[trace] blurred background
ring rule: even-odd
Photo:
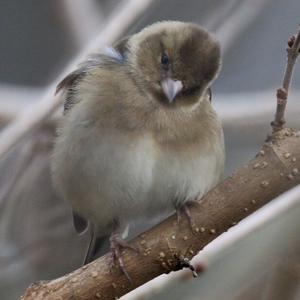
[[[149,0],[145,10],[124,26],[124,35],[131,34],[154,22],[161,20],[180,20],[198,23],[214,33],[220,41],[223,49],[223,69],[213,87],[213,103],[224,123],[227,157],[226,176],[254,156],[270,131],[269,124],[274,114],[276,89],[281,83],[286,60],[286,42],[289,36],[294,34],[300,21],[300,0],[171,0]],[[40,128],[20,142],[0,160],[0,300],[17,299],[32,281],[56,278],[80,266],[86,249],[87,235],[78,236],[73,229],[70,206],[58,197],[52,188],[49,170],[49,164],[56,120],[62,112],[60,108],[55,117],[45,121]],[[105,0],[80,0],[24,1],[2,1],[0,13],[0,124],[1,131],[16,119],[24,109],[39,102],[49,87],[62,79],[62,70],[95,39],[107,24],[133,1]],[[238,282],[240,286],[244,285],[243,293],[235,293],[237,284],[221,284],[218,292],[228,291],[224,299],[300,299],[299,288],[300,267],[294,271],[300,256],[298,251],[293,266],[292,277],[281,277],[271,275],[278,271],[278,262],[261,281],[249,281],[246,277]],[[229,276],[228,270],[235,261],[233,255],[217,260],[214,268],[201,285],[202,289],[215,289],[224,274],[235,283],[237,274],[259,260],[255,255],[243,257],[243,252],[259,240],[263,244],[271,243],[276,228],[284,227],[271,225],[264,231],[254,233],[254,237],[247,237],[246,245],[232,248],[245,259],[240,269]],[[300,128],[300,66],[296,66],[288,105],[287,118],[289,126]],[[287,253],[285,248],[280,246],[296,238],[295,232],[291,230],[289,235],[282,232],[280,243],[276,244],[280,253]],[[296,283],[296,289],[284,284],[278,293],[279,298],[266,291],[287,279]],[[186,286],[186,299],[199,299],[199,290],[191,290],[190,295]],[[255,264],[258,274],[271,261],[263,260],[261,264]],[[132,236],[151,224],[140,224],[131,232]],[[162,299],[176,299],[162,287]],[[221,299],[206,292],[201,299]],[[287,224],[284,231],[296,225]],[[287,267],[282,275],[290,272]]]

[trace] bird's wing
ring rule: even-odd
[[[126,54],[128,51],[128,41],[130,37],[129,36],[120,40],[111,47],[104,48],[102,52],[96,53],[89,55],[88,59],[79,65],[78,68],[69,74],[57,85],[56,92],[64,91],[66,92],[66,96],[64,104],[64,114],[66,114],[76,103],[75,97],[73,97],[74,89],[77,83],[85,77],[88,72],[100,66],[108,66],[113,63],[122,64],[126,59]]]
[[[56,89],[56,93],[61,91],[65,91],[66,95],[64,105],[64,115],[77,103],[74,102],[78,101],[73,95],[76,84],[91,70],[102,65],[106,65],[113,62],[118,63],[122,63],[126,58],[126,54],[128,51],[128,47],[127,43],[130,37],[129,36],[120,40],[113,45],[113,47],[109,47],[105,48],[103,52],[98,53],[90,55],[87,60],[80,64],[77,69],[72,72],[65,77],[58,85]],[[73,223],[76,230],[79,234],[85,232],[89,225],[88,221],[79,215],[75,212],[73,212]]]
[[[84,218],[80,216],[75,212],[73,210],[73,221],[74,227],[77,233],[81,234],[81,233],[85,232],[88,227],[88,221]]]
[[[127,52],[129,51],[128,44],[128,42],[131,37],[132,36],[128,36],[126,37],[125,37],[121,39],[114,44],[113,43],[113,48],[117,50],[123,57],[125,57]]]
[[[86,265],[86,264],[91,262],[95,257],[99,257],[105,253],[109,250],[109,236],[105,235],[101,236],[98,236],[96,231],[95,230],[94,226],[91,224],[84,218],[80,216],[75,212],[73,210],[73,222],[77,233],[80,234],[86,233],[89,229],[91,235],[91,239],[86,252],[83,264]]]

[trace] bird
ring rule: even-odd
[[[91,237],[84,263],[89,263],[93,258],[98,244],[108,237],[114,261],[125,275],[129,278],[121,253],[122,248],[133,248],[125,240],[130,225],[138,220],[142,221],[173,212],[184,212],[190,221],[189,204],[198,199],[219,183],[223,175],[225,158],[224,136],[221,122],[211,103],[211,85],[218,75],[221,65],[221,52],[219,43],[213,35],[197,24],[177,21],[161,21],[150,25],[138,32],[123,38],[111,46],[93,53],[58,84],[56,92],[62,95],[64,102],[64,114],[58,127],[51,165],[53,183],[59,194],[71,204],[74,214],[75,228],[80,232],[89,225]]]

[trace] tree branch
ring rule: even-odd
[[[195,224],[193,232],[185,218],[178,224],[175,214],[156,226],[131,241],[131,245],[142,250],[139,254],[124,249],[123,255],[126,268],[132,279],[132,284],[117,267],[111,268],[109,263],[111,259],[111,252],[87,265],[58,279],[46,282],[37,282],[29,287],[22,298],[23,300],[78,299],[114,299],[123,295],[146,282],[161,274],[180,269],[182,259],[190,259],[200,250],[211,241],[241,220],[279,195],[300,183],[300,135],[299,131],[287,128],[281,128],[283,124],[274,130],[274,124],[272,135],[264,145],[255,158],[224,181],[202,198],[198,205],[192,207],[191,214]],[[290,83],[294,62],[291,54],[288,54],[288,65],[285,72],[283,87],[287,90]],[[282,120],[286,104],[285,100],[284,108],[280,108],[280,113],[276,114],[275,120]],[[290,49],[293,52],[300,38],[299,33]],[[198,265],[198,271],[205,271],[206,266]]]

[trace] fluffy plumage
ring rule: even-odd
[[[95,236],[101,237],[112,233],[121,234],[130,222],[140,218],[150,218],[164,212],[170,212],[182,206],[187,199],[193,199],[201,196],[218,183],[222,175],[224,164],[224,147],[222,127],[217,116],[210,103],[210,85],[217,75],[220,64],[220,52],[219,45],[209,33],[194,24],[178,22],[160,22],[146,28],[140,32],[117,43],[113,48],[92,56],[59,84],[58,89],[65,98],[65,114],[60,127],[53,155],[52,165],[53,181],[58,190],[72,205],[74,211],[93,224]]]

